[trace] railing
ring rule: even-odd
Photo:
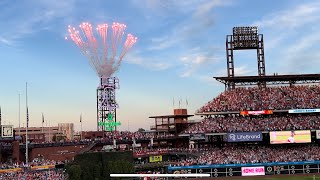
[[[78,154],[82,154],[91,150],[96,144],[97,143],[93,143],[88,146],[80,150]]]

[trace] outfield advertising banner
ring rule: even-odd
[[[150,156],[149,158],[149,162],[162,162],[162,155],[157,155],[159,156]]]
[[[190,140],[205,140],[205,134],[191,134],[189,137]]]
[[[254,115],[269,114],[273,114],[273,111],[271,110],[262,110],[260,111],[242,111],[241,110],[240,115]]]
[[[262,133],[260,132],[237,132],[235,133],[228,133],[227,136],[227,142],[240,142],[257,141],[262,141]]]
[[[261,167],[241,167],[242,176],[252,176],[265,175],[265,167],[263,166],[259,166]]]
[[[226,177],[224,178],[228,179],[235,176],[241,176],[246,177],[264,175],[282,175],[305,174],[305,175],[314,173],[318,173],[320,169],[320,161],[300,161],[296,162],[286,162],[264,163],[260,163],[238,164],[221,164],[203,165],[181,166],[168,166],[168,173],[177,174],[195,173],[198,174],[210,174],[211,178]]]
[[[270,134],[270,144],[279,144],[296,143],[311,143],[311,134],[310,130],[297,130],[295,131],[271,131]]]
[[[46,165],[42,166],[33,166],[32,165],[31,170],[42,170],[51,169],[55,168],[55,165]]]
[[[0,173],[6,173],[17,172],[22,171],[22,168],[15,168],[13,169],[0,169]]]
[[[319,139],[320,139],[320,130],[316,130],[316,138]]]
[[[291,109],[293,110],[289,110],[288,113],[311,113],[320,112],[320,109]]]

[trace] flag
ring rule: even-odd
[[[181,105],[181,100],[179,98],[179,109]]]
[[[30,127],[28,126],[29,124],[29,117],[28,106],[27,108],[27,118],[26,127]]]
[[[82,121],[82,113],[80,116],[80,124]]]
[[[188,101],[186,97],[186,106],[188,106]]]
[[[45,122],[43,112],[42,114],[42,124]]]
[[[116,148],[116,139],[113,139],[113,147]]]
[[[136,147],[136,141],[134,137],[133,140],[133,147]]]

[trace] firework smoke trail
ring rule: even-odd
[[[109,28],[108,24],[99,24],[96,29],[97,31],[98,37],[97,39],[94,35],[93,29],[91,24],[87,22],[84,22],[79,25],[82,34],[75,28],[69,25],[68,28],[68,32],[71,39],[80,49],[83,54],[88,57],[90,65],[94,68],[99,77],[109,77],[118,70],[123,59],[126,54],[132,46],[136,43],[137,39],[132,34],[128,34],[126,39],[123,45],[121,53],[117,57],[117,52],[118,48],[121,43],[124,32],[127,25],[114,22],[112,25],[110,30],[112,30],[111,36],[108,36],[108,32]]]

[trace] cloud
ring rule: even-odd
[[[288,47],[287,52],[288,55],[290,56],[290,55],[302,53],[309,49],[309,48],[314,47],[315,44],[319,44],[320,40],[320,35],[316,34],[318,33],[318,31],[314,31],[309,34],[303,36],[298,40],[296,41]]]
[[[180,61],[183,65],[183,69],[181,75],[180,73],[180,77],[188,77],[192,75],[194,73],[198,71],[198,70],[208,66],[212,66],[215,64],[220,62],[223,58],[215,54],[220,51],[219,50],[215,48],[212,47],[207,49],[207,48],[202,49],[199,47],[195,47],[197,48],[192,48],[187,54],[180,57]]]
[[[252,73],[253,73],[253,72],[252,68],[249,68],[248,66],[242,65],[244,66],[236,67],[234,69],[234,75],[237,76],[247,76]]]
[[[0,37],[0,45],[1,43],[6,45],[9,46],[13,46],[14,44],[14,42],[10,40],[3,37]]]
[[[287,73],[310,72],[316,70],[315,66],[319,66],[320,62],[315,60],[320,56],[318,49],[319,48],[320,36],[318,32],[320,26],[318,23],[320,20],[320,2],[316,1],[309,1],[306,3],[296,4],[282,10],[268,14],[261,19],[251,24],[253,25],[257,25],[266,36],[265,41],[265,49],[268,59],[272,58],[272,60],[266,63],[272,65],[267,67],[267,70],[271,69],[272,72],[277,72],[283,74]]]
[[[301,27],[306,24],[317,21],[320,17],[319,13],[320,7],[320,3],[318,2],[312,2],[306,4],[304,3],[296,6],[292,8],[289,8],[285,10],[273,13],[269,15],[268,15],[261,20],[254,23],[253,24],[258,26],[261,28],[278,28],[283,29],[281,28],[290,29]]]
[[[213,8],[224,5],[226,5],[227,1],[215,0],[211,0],[209,1],[208,1],[204,3],[199,5],[196,9],[193,14],[193,17],[200,18],[202,18],[211,12]]]
[[[278,47],[282,46],[282,42],[286,40],[288,41],[294,36],[298,34],[302,35],[305,30],[305,26],[309,26],[314,29],[320,19],[320,2],[315,2],[305,3],[294,6],[280,11],[274,12],[265,16],[260,20],[254,22],[251,25],[259,27],[263,32],[267,32],[269,36],[266,42],[266,49]]]
[[[167,36],[165,37],[154,38],[152,39],[153,45],[146,49],[151,50],[161,50],[166,49],[173,46],[174,45],[180,41],[179,38],[171,38]]]
[[[133,64],[141,66],[149,70],[154,71],[161,71],[169,69],[172,65],[172,64],[166,62],[158,59],[156,60],[152,58],[143,57],[143,56],[138,53],[132,53],[127,56],[125,62],[127,62],[129,64]]]
[[[174,8],[174,12],[170,13],[167,13],[167,21],[174,22],[173,18],[174,19],[179,16],[183,16],[184,20],[180,21],[177,23],[172,23],[174,28],[168,29],[164,29],[163,34],[156,37],[151,38],[151,44],[148,50],[164,50],[178,45],[185,46],[189,44],[193,44],[195,41],[200,40],[207,39],[206,34],[209,33],[211,27],[213,27],[215,21],[214,11],[213,13],[214,8],[230,5],[230,1],[214,0],[209,1],[192,1],[188,3],[183,3],[183,1],[176,1],[171,5],[176,8]]]
[[[7,44],[5,45],[13,46],[17,45],[18,41],[23,38],[29,35],[34,34],[40,31],[44,30],[48,30],[51,23],[58,18],[67,17],[73,10],[75,0],[67,1],[57,1],[53,2],[48,0],[40,1],[32,1],[22,1],[18,3],[11,3],[6,5],[2,11],[2,18],[0,18],[0,26],[4,27],[0,33],[0,43]],[[10,21],[7,20],[7,17],[10,17]]]

